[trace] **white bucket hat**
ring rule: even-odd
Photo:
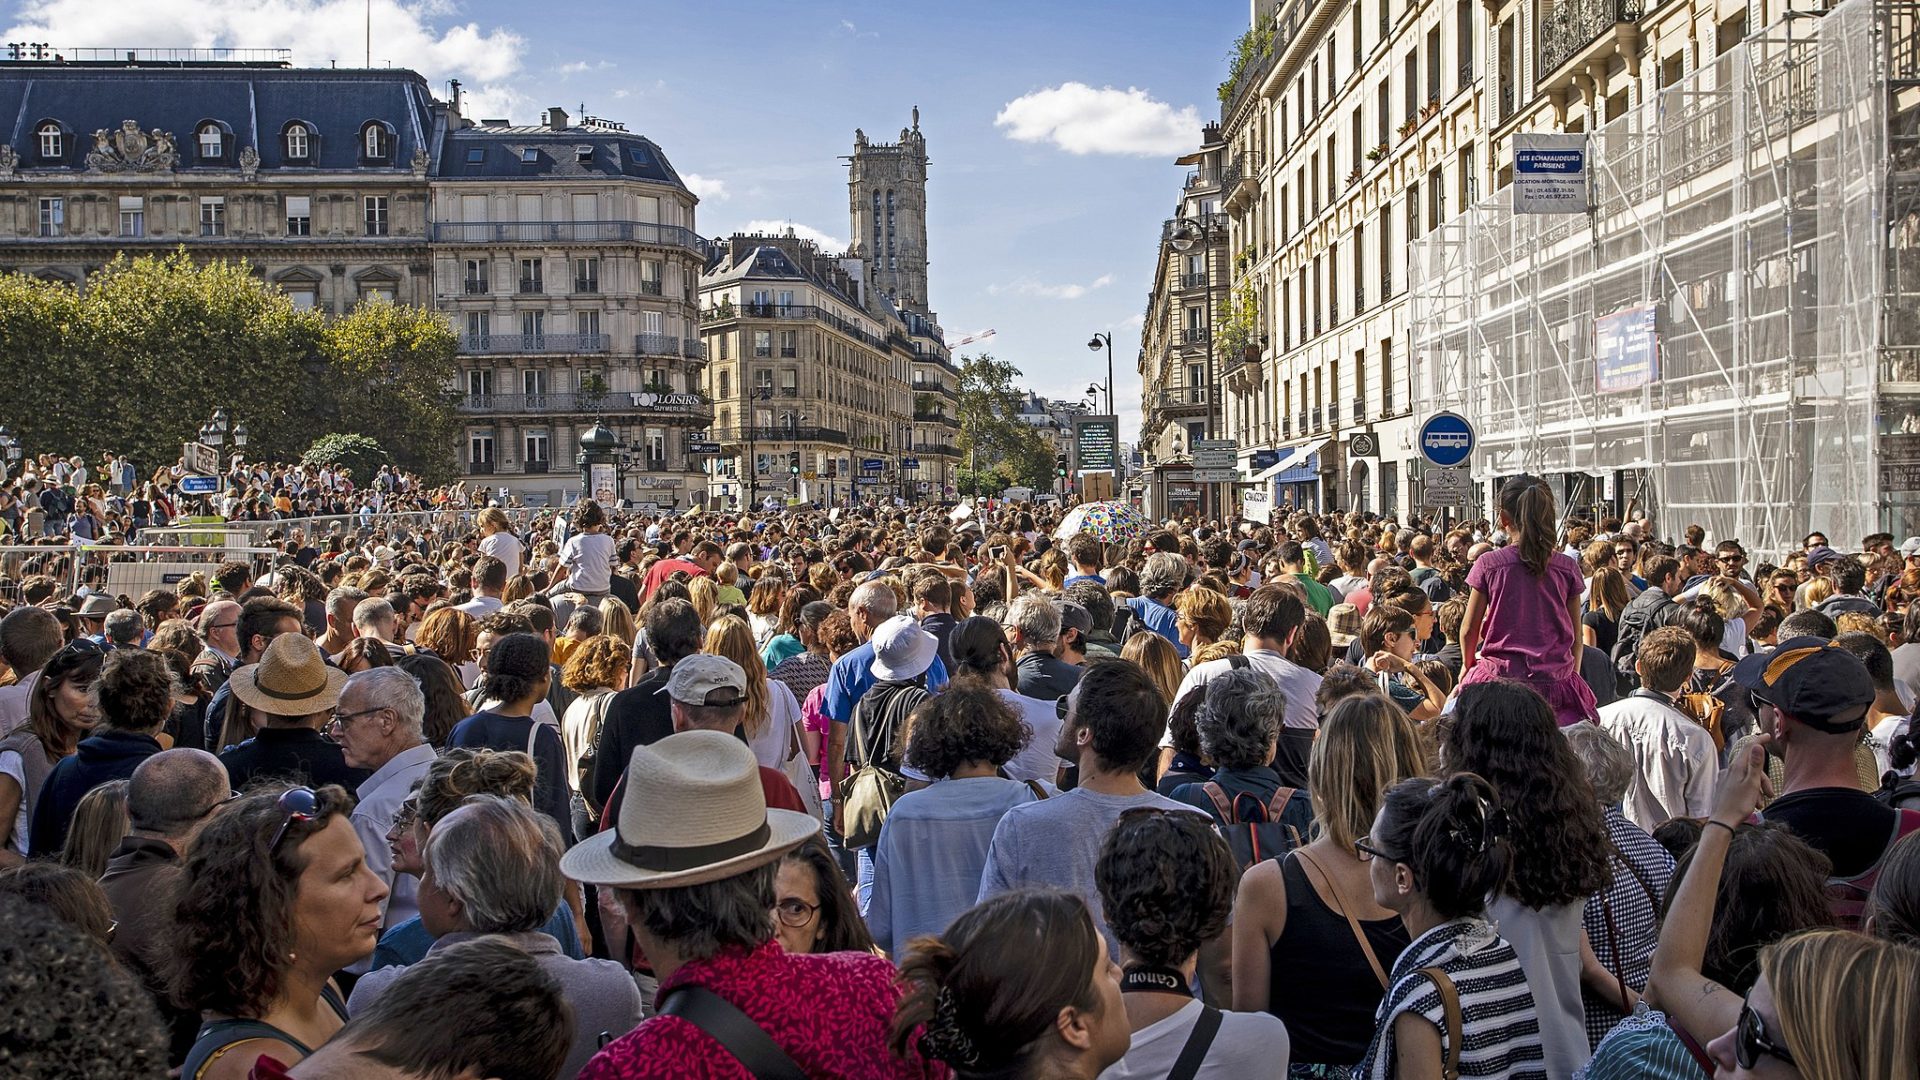
[[[757,762],[751,749],[732,733],[697,730],[678,733],[634,751],[627,773],[625,795],[615,827],[576,844],[561,860],[561,869],[567,877],[589,884],[640,889],[679,887],[721,880],[776,860],[820,831],[819,822],[808,814],[767,808]]]
[[[911,615],[896,615],[882,623],[873,633],[872,640],[875,656],[870,668],[872,674],[879,680],[905,680],[915,678],[929,669],[937,653],[938,643],[935,637],[920,627]]]

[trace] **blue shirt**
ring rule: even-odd
[[[849,724],[854,706],[877,681],[871,670],[875,657],[875,651],[870,641],[834,661],[827,680],[826,705],[828,714],[834,723]],[[930,692],[938,693],[949,679],[944,665],[936,654],[927,673],[926,689]]]
[[[424,927],[417,915],[396,925],[381,937],[372,959],[370,971],[386,967],[417,963],[424,958],[436,939]],[[585,955],[580,942],[571,910],[563,898],[550,921],[538,931],[556,939],[565,954],[574,959],[582,959]]]
[[[526,753],[530,744],[537,774],[532,806],[554,818],[565,842],[572,843],[570,788],[566,781],[566,751],[560,735],[554,728],[538,724],[529,717],[513,717],[483,710],[455,724],[447,739],[447,747],[478,748]]]
[[[975,904],[995,827],[1009,808],[1037,799],[1028,783],[999,777],[944,779],[902,795],[889,812],[874,852],[873,886],[867,922],[879,946],[898,957],[912,937],[942,933],[955,917]]]
[[[1185,659],[1190,654],[1187,646],[1180,642],[1176,624],[1177,614],[1173,608],[1144,596],[1138,596],[1127,599],[1126,604],[1144,626],[1170,641],[1174,646],[1179,657]]]
[[[1106,584],[1102,575],[1094,574],[1075,574],[1064,579],[1062,589],[1084,582],[1096,584],[1104,588]]]

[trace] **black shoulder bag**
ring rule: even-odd
[[[669,991],[657,1015],[676,1016],[694,1025],[716,1041],[758,1080],[807,1080],[807,1074],[749,1017],[728,1001],[704,987],[685,985]]]

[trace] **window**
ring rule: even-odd
[[[369,122],[364,130],[362,140],[363,156],[369,160],[386,160],[391,154],[391,135],[385,127],[377,122]]]
[[[1472,83],[1474,76],[1474,27],[1473,16],[1474,0],[1459,0],[1456,10],[1456,46],[1458,71],[1456,89],[1464,90]]]
[[[486,152],[484,148],[469,148],[466,153],[466,163],[469,165],[479,165],[484,164]]]
[[[528,347],[538,349],[544,346],[544,311],[533,311],[520,313],[521,331],[523,338],[527,339]]]
[[[771,331],[754,331],[754,357],[767,357],[772,355],[772,336]]]
[[[136,238],[145,237],[144,218],[144,197],[134,196],[120,196],[119,201],[119,235],[123,237]]]
[[[525,294],[536,294],[544,292],[543,281],[543,260],[539,258],[522,258],[520,262],[519,287],[518,292]]]
[[[396,288],[392,283],[384,282],[374,282],[361,285],[359,293],[361,303],[393,303],[396,298]]]
[[[1376,145],[1385,146],[1389,143],[1391,126],[1390,115],[1391,111],[1389,81],[1383,78],[1378,85],[1376,91],[1376,116],[1377,136]]]
[[[200,128],[198,134],[199,153],[202,160],[217,160],[222,157],[224,140],[222,130],[217,124],[209,122]]]
[[[470,397],[490,397],[494,391],[494,373],[490,370],[469,370],[467,374],[467,391]]]
[[[798,395],[797,378],[797,372],[791,368],[781,369],[780,376],[781,394],[790,398]]]
[[[597,310],[588,310],[575,313],[576,330],[582,341],[583,347],[597,346],[601,331],[601,313]]]
[[[731,396],[731,372],[722,370],[717,375],[718,398],[725,400]],[[722,427],[725,421],[721,421]]]
[[[594,147],[590,145],[575,146],[575,158],[577,163],[591,163],[594,157]]]
[[[1429,229],[1439,226],[1445,219],[1445,190],[1442,166],[1436,166],[1428,172],[1427,186],[1428,194],[1427,225]]]
[[[641,293],[648,295],[658,296],[663,294],[662,273],[662,264],[656,260],[642,260],[640,264],[640,271]]]
[[[732,333],[724,332],[718,335],[719,345],[719,359],[730,359]]]
[[[366,196],[363,200],[363,212],[365,227],[365,235],[372,237],[380,237],[389,235],[388,198],[384,196]]]
[[[57,160],[64,156],[64,140],[62,131],[58,124],[49,122],[42,125],[38,131],[40,155],[43,160]]]
[[[297,311],[310,311],[315,308],[317,300],[316,292],[313,286],[305,284],[290,285],[285,291]]]
[[[469,439],[469,463],[474,466],[485,466],[484,471],[491,472],[495,460],[494,437],[490,434],[470,434]],[[475,471],[482,471],[476,467]]]
[[[464,266],[464,292],[469,295],[483,295],[489,292],[490,283],[489,262],[483,259],[466,259]]]
[[[485,348],[490,340],[490,314],[485,312],[467,312],[466,317],[467,340],[471,347]]]
[[[1406,240],[1410,242],[1418,238],[1422,233],[1420,221],[1420,190],[1418,182],[1408,184],[1405,192]]]
[[[524,460],[529,466],[538,465],[543,467],[550,462],[550,438],[548,433],[543,431],[530,431],[524,435]]]
[[[1430,30],[1426,38],[1427,68],[1427,94],[1429,101],[1436,101],[1440,99],[1442,83],[1441,70],[1443,59],[1441,44],[1441,29],[1437,26]]]
[[[797,330],[781,330],[780,335],[780,356],[788,358],[797,357]]]
[[[296,122],[288,127],[285,133],[285,156],[290,160],[307,160],[310,155],[310,136],[306,125]]]
[[[573,289],[574,293],[596,293],[600,292],[599,281],[600,258],[596,257],[580,257],[573,260],[574,282]]]
[[[1405,55],[1403,72],[1404,88],[1404,123],[1413,124],[1416,120],[1419,103],[1418,96],[1419,91],[1418,76],[1418,57],[1416,52],[1410,51]]]
[[[298,196],[287,196],[285,202],[286,232],[288,236],[311,236],[311,212],[310,197]]]
[[[43,237],[58,237],[64,235],[64,199],[60,197],[47,197],[38,199],[39,215],[39,235]]]
[[[200,234],[204,237],[225,237],[225,208],[224,197],[214,196],[202,196],[200,200]]]
[[[530,165],[537,164],[539,160],[539,153],[537,149],[533,148],[523,148],[520,153],[520,159],[522,164]]]

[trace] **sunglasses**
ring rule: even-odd
[[[1054,709],[1057,718],[1063,721],[1067,718],[1069,710],[1069,697],[1065,694],[1054,700]]]
[[[1769,1036],[1762,1018],[1748,1003],[1744,1002],[1736,1027],[1734,1047],[1736,1060],[1742,1069],[1753,1069],[1763,1054],[1791,1065],[1795,1063],[1785,1046],[1773,1042]]]
[[[276,809],[285,816],[269,843],[269,854],[274,853],[286,835],[289,828],[295,821],[305,823],[312,822],[318,816],[319,800],[316,791],[306,787],[293,787],[282,793],[276,801]]]

